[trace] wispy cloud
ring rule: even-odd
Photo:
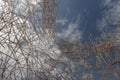
[[[105,28],[109,28],[111,26],[118,24],[120,21],[120,1],[118,0],[112,1],[114,0],[103,0],[101,4],[101,6],[104,10],[102,14],[103,15],[101,20],[98,21],[98,25],[97,25],[99,30],[101,30],[101,31]]]
[[[82,37],[82,32],[79,28],[79,19],[78,19],[74,22],[68,22],[70,23],[66,26],[67,28],[68,29],[63,29],[61,32],[57,33],[57,36],[60,38],[68,40],[69,42],[73,42],[81,39]]]
[[[59,19],[58,18],[57,23],[63,26],[69,21],[65,18],[61,19]]]

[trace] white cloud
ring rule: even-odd
[[[63,26],[69,21],[65,18],[62,19],[58,19],[57,22],[57,23],[62,25]]]
[[[114,1],[112,0],[103,0],[101,4],[101,7],[104,8],[103,14],[101,15],[103,15],[101,20],[98,21],[98,25],[97,25],[99,30],[101,30],[101,31],[105,28],[109,28],[109,26],[113,25],[117,25],[115,24],[120,23],[120,1],[118,0]]]
[[[110,6],[111,5],[111,1],[113,0],[102,0],[101,5],[101,7],[106,6]]]
[[[75,22],[71,22],[67,25],[67,29],[63,29],[62,32],[57,33],[57,36],[63,39],[65,39],[69,41],[70,42],[72,42],[80,40],[82,37],[82,31],[79,30],[79,21],[77,19]]]

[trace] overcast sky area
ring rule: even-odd
[[[78,39],[87,40],[89,37],[91,33],[93,38],[101,34],[106,29],[110,31],[112,31],[116,26],[114,25],[120,22],[120,0],[61,0],[57,2],[59,2],[58,15],[57,23],[58,21],[58,27],[61,32],[59,35],[60,36],[62,36],[62,38],[69,38],[70,40],[74,40]],[[70,37],[71,34],[74,37]]]

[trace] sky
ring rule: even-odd
[[[104,33],[114,33],[118,32],[119,35],[120,30],[118,27],[117,29],[117,24],[120,24],[120,0],[61,0],[57,2],[59,3],[59,4],[57,12],[58,14],[57,20],[59,33],[58,34],[59,37],[65,39],[67,39],[69,41],[74,42],[78,40],[87,41],[90,37],[94,39],[96,37],[103,34]],[[97,75],[94,75],[95,80],[99,80],[101,78]],[[94,74],[101,74],[101,72],[97,72]],[[110,80],[114,80],[116,79],[112,79]],[[83,79],[85,77],[84,75]],[[116,36],[118,35],[113,35]],[[119,38],[118,41],[119,43]],[[93,59],[92,61],[94,61]],[[93,76],[92,74],[91,76]],[[91,80],[90,78],[89,80]],[[106,78],[105,80],[107,80]],[[93,36],[90,36],[91,35]]]
[[[85,41],[89,39],[90,35],[92,35],[92,38],[96,38],[95,37],[100,35],[101,34],[105,31],[111,31],[115,29],[116,27],[115,25],[120,22],[120,1],[118,0],[61,0],[57,2],[59,3],[58,10],[58,17],[57,21],[58,23],[58,27],[60,31],[59,37],[60,36],[64,37],[62,38],[66,38],[70,37],[68,36],[74,32],[74,38],[68,38],[70,39],[74,40],[79,39],[81,39]],[[74,29],[69,29],[72,27]]]
[[[116,28],[116,24],[120,22],[120,1],[118,0],[60,0],[58,1],[57,16],[57,25],[58,29],[57,36],[64,39],[68,40],[70,42],[75,42],[80,40],[87,41],[91,34],[93,38],[101,34],[106,30],[109,32],[111,32],[115,30],[116,32],[118,31],[119,33],[120,28]],[[44,47],[42,48],[47,48],[51,47],[51,45],[45,46],[49,43],[42,44],[42,42],[38,44],[34,42],[36,46],[35,49],[38,48],[38,49]],[[99,76],[94,75],[90,74],[86,74],[83,70],[83,73],[81,74],[83,79],[85,79],[88,75],[91,79],[88,80],[93,80],[92,76],[96,76],[97,80],[99,80]],[[50,48],[49,52],[51,51],[51,55],[49,54],[50,56],[54,54],[52,52],[56,50],[55,54],[56,53],[60,53],[59,49],[55,47],[56,48]],[[27,11],[21,7],[16,7],[16,12],[18,9],[21,10],[21,14],[24,15]],[[48,37],[44,37],[44,39],[41,35],[41,38],[44,42],[50,41],[52,45],[51,37],[49,41]],[[39,25],[40,23],[41,22],[37,23],[38,20],[39,22],[38,15],[37,18],[32,22],[28,21],[28,23],[35,23]],[[37,2],[34,2],[34,0],[30,0],[31,3],[36,6],[36,9],[40,9],[38,5],[37,7]],[[89,61],[94,63],[95,59],[93,58],[92,57]],[[93,70],[94,74],[100,74],[101,72],[97,73],[94,71]],[[20,6],[24,6],[25,8],[25,5],[19,4]],[[58,56],[53,56],[51,57],[55,58]],[[24,1],[28,1],[26,0],[20,0],[24,2]],[[77,72],[76,70],[76,74],[80,72],[81,71]],[[25,20],[20,17],[19,18],[23,20]],[[41,20],[41,16],[39,14],[40,18]],[[34,16],[35,15],[31,16],[33,18]],[[75,79],[73,80],[77,80],[79,79]],[[1,3],[2,0],[0,0]],[[6,50],[7,52],[6,48],[4,51]],[[42,0],[37,0],[40,1]],[[37,38],[39,41],[38,37]],[[56,54],[59,55],[61,54]],[[83,63],[85,62],[84,60]],[[11,36],[13,36],[12,34]],[[1,50],[3,50],[2,48]],[[43,57],[42,59],[44,59]],[[40,57],[41,59],[41,56]],[[59,59],[59,56],[58,57]]]

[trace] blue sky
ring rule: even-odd
[[[58,37],[65,39],[66,39],[70,42],[75,42],[80,40],[87,41],[89,37],[90,32],[94,38],[95,37],[100,34],[105,30],[105,28],[111,32],[114,28],[117,33],[117,30],[120,34],[120,28],[116,28],[115,24],[119,23],[120,21],[120,0],[59,0],[58,3],[57,18],[58,28],[59,32],[57,33]],[[92,78],[88,80],[93,80],[93,78],[96,78],[97,80],[101,80],[100,78],[102,70],[101,70],[98,72],[90,68],[92,68],[93,67],[88,67],[85,70],[86,67],[83,67],[75,71],[75,74],[81,74],[77,76],[82,76],[82,78],[84,78],[86,77],[84,72],[87,71],[92,73],[94,74],[88,74],[86,75],[91,77]],[[35,10],[34,8],[33,10],[38,11],[37,14],[39,17],[34,16],[34,14],[31,14],[30,18],[28,18],[27,24],[33,22],[31,23],[35,24],[38,26],[42,26],[38,24],[42,23],[40,22],[41,16],[38,9],[41,9],[36,2],[33,1],[35,0],[31,0],[32,4],[34,3]],[[45,43],[45,45],[42,41],[48,42],[46,41],[47,39],[49,43],[49,38],[50,40],[51,44],[55,42],[51,42],[51,37],[50,39],[49,36],[44,37],[44,35],[41,39],[39,36],[40,39],[40,43],[39,41],[37,43],[39,42],[39,44],[34,45],[37,54],[36,47],[41,50],[41,48],[45,49],[45,51],[48,50],[48,43]],[[20,6],[22,7],[15,7],[16,13],[19,14],[19,11],[19,10],[23,12],[20,13],[22,15],[26,15],[27,11],[27,5],[22,5],[20,1]],[[90,66],[94,66],[95,62],[98,63],[96,62],[97,56],[95,55],[86,60],[87,62],[93,64]],[[85,60],[80,60],[80,63],[86,63]],[[118,41],[120,44],[120,37],[118,33]],[[26,3],[27,0],[20,0],[24,3]],[[58,53],[63,51],[59,51],[58,48],[56,49],[56,45],[54,49],[58,50]],[[102,66],[106,66],[105,64],[101,65],[102,64],[99,64],[100,68]],[[20,18],[20,21],[25,19],[24,17],[22,20],[22,17],[17,17]],[[9,51],[4,48],[2,51]],[[112,75],[119,76],[116,72],[116,75],[115,73]],[[113,59],[117,57],[109,56]],[[106,60],[109,64],[111,62],[108,62],[111,59],[107,60],[109,59]],[[51,56],[55,59],[57,58],[55,56]],[[108,58],[104,55],[103,56],[104,58]],[[49,51],[48,51],[44,53],[50,53]],[[19,39],[15,39],[13,41],[17,40]],[[37,36],[36,40],[37,39],[39,40]],[[117,80],[115,79],[110,79],[113,80]],[[13,4],[17,4],[15,3],[13,2]],[[22,37],[21,33],[20,31],[20,34]],[[52,51],[50,47],[50,51]],[[8,40],[7,38],[4,39]],[[12,9],[14,7],[13,5]],[[3,36],[2,40],[4,38]],[[25,9],[23,8],[26,7]],[[7,11],[6,8],[5,10]],[[17,36],[16,33],[15,35]],[[107,80],[109,79],[104,79]],[[16,0],[12,0],[14,1]],[[35,11],[31,11],[33,12]],[[42,44],[42,48],[41,46]],[[57,53],[56,51],[55,53]],[[52,54],[48,54],[50,55]],[[75,80],[77,80],[76,78]],[[1,1],[3,0],[0,0]],[[32,21],[31,20],[32,18]],[[31,24],[30,25],[31,27]],[[24,36],[23,37],[24,39]],[[26,43],[26,40],[25,41]],[[6,43],[5,44],[6,46]],[[44,45],[46,46],[43,46]],[[50,46],[51,48],[51,45]],[[30,49],[31,51],[31,48]]]
[[[104,31],[105,33],[110,32],[115,32],[120,30],[119,28],[115,28],[118,27],[115,25],[120,23],[120,0],[61,0],[59,1],[58,12],[58,16],[57,20],[58,24],[58,28],[60,32],[59,31],[58,36],[64,39],[68,38],[68,41],[73,41],[80,40],[87,41],[91,33],[93,38],[96,38],[94,37],[101,35]],[[97,72],[93,71],[94,74],[100,74],[98,75],[94,75],[96,79],[99,80],[101,72]],[[110,80],[114,80],[116,79],[112,79]],[[107,80],[109,79],[104,79]],[[95,58],[91,58],[93,59]],[[95,60],[91,60],[93,61]],[[91,78],[90,80],[92,80]]]
[[[111,26],[113,30],[115,24],[120,22],[120,7],[119,9],[120,1],[118,0],[59,0],[61,1],[57,1],[59,2],[58,15],[58,21],[59,25],[58,23],[59,31],[60,29],[61,33],[63,33],[66,31],[64,30],[68,31],[68,27],[69,27],[71,23],[77,24],[77,26],[74,26],[72,27],[76,27],[74,31],[73,29],[74,33],[76,30],[76,28],[78,32],[79,29],[79,33],[77,34],[81,34],[76,36],[78,37],[79,35],[79,39],[85,40],[86,41],[89,37],[91,33],[93,38],[99,35],[106,29],[110,30],[111,32]],[[62,36],[67,36],[63,34]],[[64,32],[62,32],[63,30]]]

